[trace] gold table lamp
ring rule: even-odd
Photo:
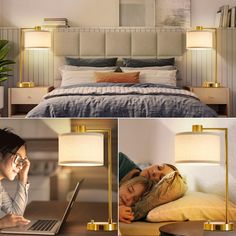
[[[188,132],[180,133],[176,134],[175,141],[175,159],[176,163],[210,163],[215,164],[220,163],[220,153],[221,141],[219,133],[224,132],[225,150],[225,186],[225,222],[213,222],[209,221],[204,223],[204,230],[209,231],[233,231],[233,223],[229,222],[228,215],[228,128],[206,128],[201,125],[192,125],[192,132]],[[209,132],[203,132],[205,131],[211,131]]]
[[[216,28],[205,28],[201,26],[197,26],[195,30],[191,30],[186,32],[186,48],[190,50],[196,50],[211,49],[215,48],[215,59],[214,63],[215,73],[214,82],[204,82],[203,87],[220,87],[220,83],[218,82],[218,78],[217,63],[218,65],[217,58],[217,32]]]
[[[104,162],[104,134],[107,134],[108,140],[108,144],[107,148],[108,152],[108,222],[96,222],[92,219],[87,225],[87,230],[98,231],[98,230],[109,231],[117,230],[117,223],[112,221],[112,144],[111,129],[88,129],[84,126],[76,126],[74,132],[60,135],[59,138],[59,165],[66,166],[103,166]]]
[[[23,81],[23,76],[24,56],[24,49],[49,49],[51,46],[51,32],[43,30],[42,30],[40,26],[36,26],[34,29],[30,28],[21,28],[20,31],[20,44],[19,48],[20,54],[19,64],[20,63],[19,77],[19,81],[16,86],[21,88],[24,87],[35,87],[34,82],[30,81],[31,82],[27,82]]]

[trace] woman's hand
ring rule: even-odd
[[[1,230],[3,228],[16,227],[14,226],[26,225],[30,223],[30,221],[26,219],[22,216],[17,215],[13,214],[9,214],[0,219],[0,226]]]
[[[27,159],[25,159],[23,165],[22,169],[20,170],[18,176],[19,174],[19,181],[20,181],[24,184],[26,184],[28,180],[28,174],[30,166],[30,161]]]
[[[124,205],[120,205],[119,208],[119,221],[126,223],[132,223],[130,222],[134,220],[134,215],[132,211],[131,207],[128,207]]]

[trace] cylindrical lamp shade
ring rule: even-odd
[[[85,133],[81,134],[77,133],[68,133],[59,135],[59,165],[68,166],[102,166],[104,163],[104,135],[99,133]]]
[[[186,48],[189,49],[210,49],[214,47],[214,41],[213,32],[211,31],[206,31],[202,30],[200,31],[190,31],[186,32]]]
[[[39,30],[35,30],[33,31],[25,31],[24,36],[24,47],[29,49],[38,48],[50,48],[51,46],[51,32],[47,31]]]
[[[176,135],[175,140],[175,162],[178,163],[211,163],[213,164],[220,163],[221,148],[221,144],[220,135],[216,133],[207,132],[203,133],[198,133],[186,132],[184,133],[180,133]]]

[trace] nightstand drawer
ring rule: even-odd
[[[37,87],[35,88],[11,88],[11,104],[37,104],[41,101],[43,96],[48,92],[48,88]]]
[[[207,104],[227,104],[228,102],[228,89],[226,88],[217,89],[211,88],[193,88],[192,91],[197,94],[197,95],[201,101]]]

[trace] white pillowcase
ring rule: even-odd
[[[139,79],[140,83],[150,83],[159,84],[176,86],[176,76],[177,70],[168,70],[146,69],[138,70],[136,67],[136,70],[132,70],[126,69],[122,67],[122,69],[124,72],[135,71],[140,71],[140,74]]]
[[[179,199],[162,205],[155,208],[149,212],[146,219],[150,222],[176,221],[197,220],[202,220],[225,221],[225,200],[221,197],[217,195],[213,194],[198,192],[188,192],[186,195]],[[229,220],[236,220],[236,205],[229,201],[228,206]]]
[[[95,71],[108,72],[113,72],[115,67],[85,67],[67,66],[63,66],[60,70],[62,79],[61,86],[69,86],[79,84],[90,83],[94,83],[96,82],[95,77]]]

